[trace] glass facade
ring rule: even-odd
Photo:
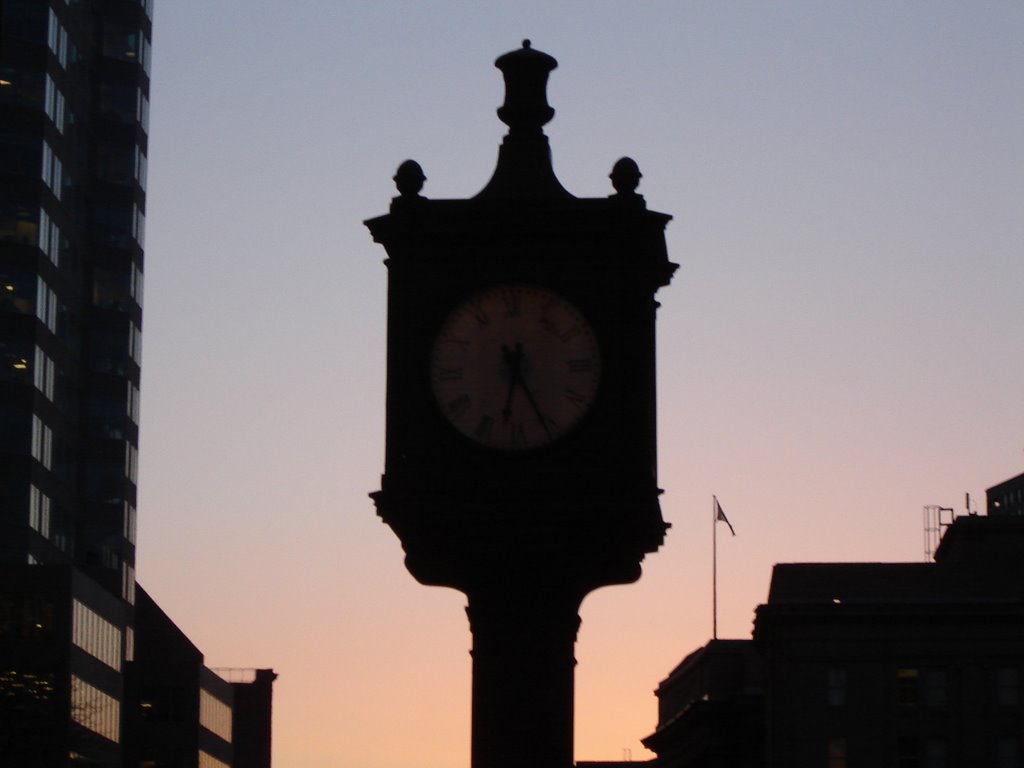
[[[0,17],[0,211],[0,565],[32,565],[31,571],[72,567],[89,585],[63,596],[56,625],[46,636],[60,647],[29,643],[38,658],[32,670],[2,671],[1,689],[31,691],[61,705],[64,740],[72,720],[96,735],[64,748],[92,764],[110,765],[121,737],[121,694],[126,654],[132,654],[141,356],[152,4],[130,0],[4,0]],[[0,579],[0,635],[3,631],[5,583]]]
[[[7,555],[18,562],[67,562],[69,557],[112,591],[127,598],[132,591],[123,584],[126,572],[134,572],[134,524],[129,531],[119,510],[135,507],[142,348],[142,298],[148,142],[151,3],[114,0],[72,4],[61,0],[10,0],[4,4],[0,61],[7,85],[0,96],[0,498],[0,510],[29,510],[14,519],[0,511],[0,525],[28,527],[43,535],[49,545],[32,538],[32,550]],[[42,470],[25,471],[24,457],[31,457]],[[13,531],[0,530],[5,539],[14,541]]]
[[[87,653],[115,670],[122,670],[122,633],[120,629],[97,614],[75,598],[73,602],[72,642]]]
[[[198,759],[198,764],[199,768],[231,768],[228,764],[210,755],[203,750],[199,750]]]
[[[71,717],[75,722],[93,732],[113,742],[120,742],[120,702],[115,698],[105,693],[76,675],[71,676]]]
[[[199,719],[202,726],[229,743],[232,737],[232,713],[231,706],[217,698],[205,689],[200,689],[200,712]]]

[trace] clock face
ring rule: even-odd
[[[434,396],[445,418],[462,434],[484,446],[504,450],[523,450],[542,446],[564,435],[580,421],[593,404],[600,380],[601,364],[599,346],[590,324],[575,306],[550,290],[530,285],[516,284],[493,287],[469,297],[447,317],[433,345],[430,372]]]

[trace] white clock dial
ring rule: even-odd
[[[591,408],[597,393],[601,370],[600,350],[594,332],[583,314],[566,299],[547,289],[523,283],[493,287],[469,297],[448,316],[435,340],[431,358],[431,379],[434,396],[445,418],[463,435],[487,447],[508,450],[522,450],[545,445],[570,431]]]

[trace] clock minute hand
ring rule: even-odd
[[[520,387],[521,387],[532,409],[545,432],[549,438],[552,437],[548,422],[542,413],[534,398],[532,393],[522,377],[521,371],[517,368],[516,373]]]

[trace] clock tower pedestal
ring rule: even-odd
[[[470,594],[467,611],[473,636],[472,731],[472,767],[477,768],[569,768],[573,763],[574,646],[579,624],[577,595],[539,592],[528,585],[516,585],[507,590],[492,590]]]

